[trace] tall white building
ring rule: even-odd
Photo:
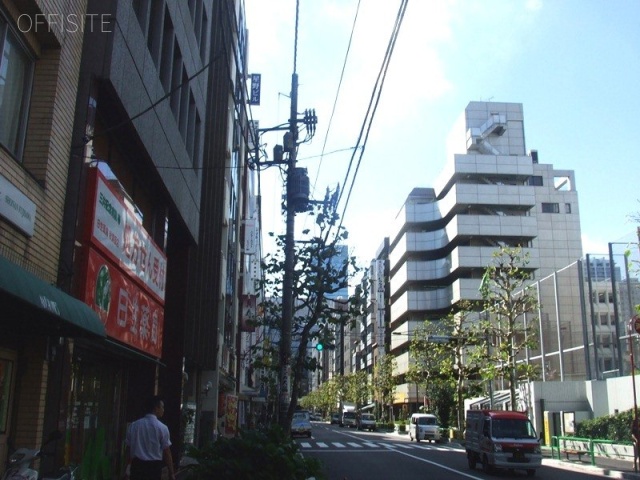
[[[537,151],[526,152],[522,104],[514,103],[471,102],[452,130],[447,143],[448,163],[431,188],[414,188],[399,212],[389,245],[389,293],[391,341],[389,353],[396,357],[398,375],[402,377],[410,366],[409,347],[412,331],[425,320],[439,318],[447,314],[452,306],[463,300],[478,300],[481,278],[495,251],[502,245],[522,247],[530,256],[529,267],[538,279],[546,277],[581,258],[582,252],[578,199],[573,170],[556,170],[551,164],[539,163]],[[397,388],[395,404],[412,403],[423,399],[415,385],[404,383]]]

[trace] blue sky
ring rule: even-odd
[[[540,162],[575,171],[583,236],[583,253],[606,253],[608,242],[633,241],[637,224],[628,217],[640,214],[640,178],[638,157],[640,129],[640,0],[409,0],[366,148],[343,220],[350,235],[350,250],[364,263],[371,259],[413,187],[431,187],[446,162],[446,138],[454,123],[470,101],[522,102],[524,106],[526,149],[538,149]],[[317,132],[312,142],[300,146],[297,165],[308,168],[314,196],[320,200],[326,189],[344,183],[351,155],[359,134],[401,0],[362,0],[341,88],[337,93],[358,0],[299,0],[300,10],[296,70],[299,76],[299,111],[314,107],[318,116]],[[249,73],[262,73],[261,105],[252,107],[252,115],[264,129],[289,120],[291,77],[294,64],[295,0],[245,0],[249,38]],[[280,211],[283,180],[279,171],[273,167],[262,174],[263,231],[284,232],[284,219]],[[282,133],[268,133],[262,139],[270,155],[275,144],[282,143]],[[303,214],[295,218],[299,229],[309,225]],[[329,126],[336,94],[339,98]]]

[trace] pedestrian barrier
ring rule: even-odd
[[[551,444],[551,457],[562,461],[562,455],[565,455],[567,460],[570,460],[569,455],[577,455],[580,461],[583,455],[589,455],[590,464],[595,466],[597,457],[614,458],[633,461],[634,457],[633,442],[615,442],[610,440],[585,438],[564,436],[553,436]]]

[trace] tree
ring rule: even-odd
[[[523,252],[521,247],[503,247],[493,254],[492,263],[486,268],[480,289],[483,300],[486,317],[481,321],[482,329],[496,347],[488,355],[488,361],[482,373],[489,379],[498,376],[506,377],[509,382],[511,409],[517,409],[516,384],[521,379],[531,380],[537,376],[537,367],[527,362],[518,362],[519,354],[525,350],[537,347],[537,334],[536,330],[537,316],[525,315],[533,312],[537,314],[538,304],[536,292],[526,287],[532,275],[527,267],[529,260],[529,254]]]
[[[390,355],[385,355],[379,358],[374,368],[373,383],[374,398],[382,405],[382,419],[386,419],[386,407],[391,408],[395,394],[395,388],[397,384],[396,380],[393,374],[396,364],[395,358]]]
[[[455,404],[452,409],[455,413],[457,428],[462,431],[464,423],[464,399],[471,392],[476,392],[479,388],[478,372],[485,359],[484,354],[484,342],[477,320],[477,312],[472,311],[473,305],[467,302],[462,302],[448,315],[438,320],[426,320],[416,331],[410,347],[411,358],[414,362],[409,370],[410,374],[409,379],[426,381],[428,394],[432,401],[439,406],[438,415],[444,424],[449,416],[449,412],[445,412],[447,403],[450,399],[450,391],[454,392]]]
[[[365,405],[371,394],[371,387],[368,382],[367,373],[363,370],[359,370],[351,373],[345,377],[345,400],[356,404],[356,411],[360,411],[361,407]]]
[[[293,274],[293,301],[292,335],[291,376],[290,401],[286,418],[279,418],[280,424],[287,432],[298,400],[302,378],[306,370],[318,369],[317,359],[309,354],[311,342],[320,341],[326,345],[334,340],[335,325],[353,324],[365,306],[362,289],[359,285],[350,297],[339,305],[328,300],[327,296],[343,288],[360,270],[353,256],[341,262],[336,261],[342,244],[348,237],[347,231],[338,223],[339,217],[335,211],[335,202],[330,201],[332,195],[328,190],[324,202],[315,203],[310,213],[315,219],[315,236],[308,229],[302,233],[309,239],[296,243],[294,250],[295,266]],[[265,293],[262,306],[266,315],[256,321],[259,325],[276,330],[281,329],[282,309],[282,283],[284,272],[284,237],[275,237],[278,248],[276,252],[266,255],[262,263],[264,278],[261,285]],[[278,370],[281,366],[274,362],[273,367]]]

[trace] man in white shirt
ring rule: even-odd
[[[146,405],[148,413],[143,417],[133,422],[127,431],[126,440],[128,459],[127,473],[131,480],[161,480],[163,465],[167,466],[170,480],[175,480],[175,476],[172,457],[170,448],[171,444],[169,431],[167,426],[158,419],[164,415],[164,402],[160,396],[154,396],[149,399]]]

